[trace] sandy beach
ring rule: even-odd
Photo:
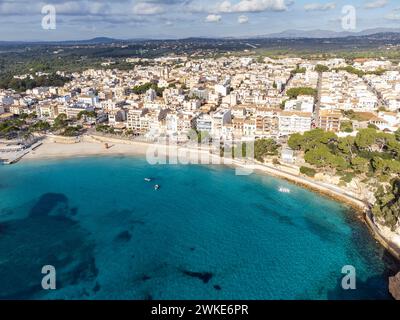
[[[94,142],[82,142],[74,144],[64,144],[45,141],[41,146],[24,157],[23,161],[31,160],[59,158],[80,157],[96,156],[117,155],[142,155],[146,154],[147,146],[146,144],[139,144],[135,146],[123,144],[114,144],[107,150],[103,144]]]
[[[359,210],[365,210],[365,203],[355,195],[334,185],[312,180],[312,179],[297,175],[287,168],[258,163],[246,163],[241,160],[224,159],[212,154],[206,149],[198,149],[171,145],[167,146],[159,144],[154,144],[142,142],[120,140],[115,138],[109,138],[94,136],[86,136],[78,143],[74,143],[68,144],[55,142],[48,138],[44,140],[42,145],[25,156],[22,161],[26,161],[44,159],[51,159],[77,157],[104,156],[132,156],[137,155],[146,156],[150,164],[156,164],[157,161],[162,162],[186,164],[218,164],[232,166],[242,169],[239,175],[246,175],[254,172],[263,173],[287,180],[339,200],[343,201]],[[106,142],[110,148],[104,147]]]
[[[283,179],[348,205],[358,212],[361,220],[367,223],[375,237],[384,247],[389,248],[394,256],[400,257],[400,244],[395,243],[385,235],[373,226],[371,219],[366,219],[368,210],[368,204],[354,194],[350,193],[346,190],[334,185],[318,181],[293,173],[293,171],[281,166],[279,167],[271,165],[258,163],[246,163],[241,160],[224,159],[210,153],[208,149],[204,149],[190,148],[178,146],[170,146],[105,137],[97,136],[83,136],[79,143],[62,143],[56,142],[51,138],[44,139],[43,144],[38,148],[26,155],[21,161],[31,161],[35,160],[101,156],[146,156],[150,166],[162,162],[176,164],[217,164],[230,166],[239,169],[239,174],[244,175],[253,173],[264,174]],[[110,148],[105,147],[106,142]]]

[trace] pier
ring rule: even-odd
[[[24,157],[28,153],[42,145],[42,141],[38,141],[28,147],[24,146],[12,146],[0,147],[0,163],[7,165],[13,164],[16,163]]]

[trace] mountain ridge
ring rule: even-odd
[[[273,33],[261,35],[234,37],[230,36],[224,37],[198,37],[174,38],[159,39],[157,38],[139,38],[121,39],[102,36],[96,37],[90,39],[78,40],[43,41],[0,41],[0,45],[36,44],[67,44],[74,45],[85,44],[87,45],[121,43],[128,43],[138,41],[175,41],[194,40],[198,39],[233,40],[256,39],[335,39],[353,37],[360,37],[371,36],[381,34],[385,34],[400,35],[400,28],[373,28],[356,32],[344,31],[335,31],[318,29],[310,30],[289,29],[278,33]]]

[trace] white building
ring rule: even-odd
[[[208,114],[201,114],[196,120],[196,127],[198,131],[211,133],[213,126],[213,121],[212,117]]]
[[[226,85],[217,84],[216,86],[215,84],[215,93],[216,93],[224,97],[226,97],[227,96],[229,91],[229,87]]]
[[[222,129],[224,125],[232,123],[231,122],[232,118],[230,109],[221,109],[219,110],[218,110],[212,114],[212,134],[216,136],[220,136],[222,133]]]
[[[155,90],[151,88],[146,92],[145,99],[146,101],[153,102],[156,98],[157,95]]]
[[[135,133],[139,133],[141,130],[141,122],[140,120],[141,116],[147,112],[147,110],[137,109],[130,109],[127,114],[127,127],[129,130],[133,130]]]
[[[299,96],[296,100],[292,100],[286,101],[285,106],[285,111],[296,111],[307,112],[312,113],[314,108],[314,98],[311,96]]]
[[[278,116],[279,122],[279,136],[286,136],[295,133],[303,133],[307,131],[311,130],[312,120],[312,114],[307,112],[282,111]]]
[[[78,103],[85,104],[92,106],[97,106],[99,102],[99,100],[98,96],[94,95],[83,95],[78,98]],[[68,99],[67,97],[66,99]]]
[[[14,102],[14,101],[13,97],[9,96],[1,96],[0,99],[0,104],[8,105],[12,105]]]

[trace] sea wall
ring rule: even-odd
[[[50,142],[64,144],[73,144],[81,142],[79,137],[67,137],[55,135],[47,135],[47,138]]]
[[[381,230],[385,227],[380,227],[380,226],[376,224],[373,218],[372,213],[368,210],[365,214],[365,220],[367,224],[377,241],[386,249],[398,260],[400,261],[400,248],[399,241],[394,241],[390,239],[397,239],[396,238],[400,239],[400,236],[392,232],[392,234],[393,238],[389,238],[387,234],[388,231],[384,232]]]

